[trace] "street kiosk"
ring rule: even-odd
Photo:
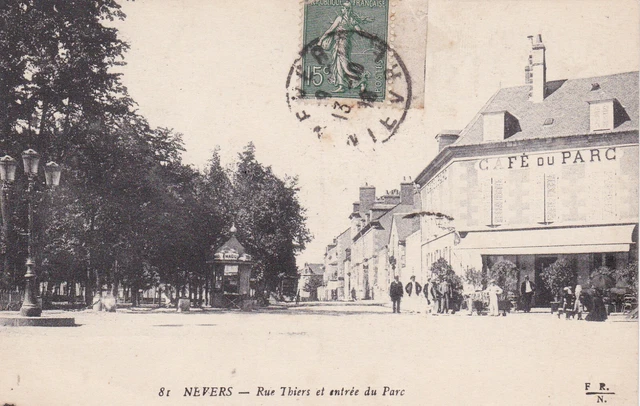
[[[212,307],[244,309],[251,307],[254,301],[254,290],[251,285],[252,264],[253,264],[251,256],[245,252],[245,248],[241,244],[235,236],[237,229],[233,225],[230,231],[232,235],[227,242],[220,247],[208,258],[207,263],[211,265],[211,299],[210,303]]]

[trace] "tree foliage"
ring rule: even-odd
[[[540,275],[547,289],[556,297],[560,297],[563,288],[567,286],[574,286],[577,279],[577,271],[571,262],[571,261],[565,258],[560,258],[548,267],[544,268]]]
[[[455,272],[449,263],[444,258],[440,258],[431,265],[430,271],[432,278],[436,284],[443,281],[447,281],[455,292],[462,289],[462,280]]]
[[[237,165],[233,176],[233,208],[239,237],[256,261],[259,277],[268,291],[274,290],[279,280],[278,275],[283,272],[287,275],[296,275],[295,254],[304,249],[307,243],[311,240],[311,236],[305,224],[305,210],[301,206],[297,197],[297,179],[287,177],[283,180],[277,177],[270,167],[266,167],[259,163],[255,156],[255,146],[250,142],[239,156]]]
[[[304,291],[309,293],[316,292],[319,287],[323,286],[323,280],[319,278],[311,277],[306,281],[303,287]]]
[[[502,260],[497,262],[487,271],[487,280],[495,280],[497,285],[507,292],[518,292],[518,286],[517,286],[519,270],[513,262],[506,260]]]
[[[622,282],[628,286],[631,290],[634,295],[638,296],[638,262],[630,262],[625,266],[614,271],[615,276],[617,280]]]
[[[295,256],[311,239],[305,224],[305,213],[298,200],[296,178],[282,179],[257,161],[253,145],[246,146],[233,169],[223,169],[218,148],[213,152],[207,168],[199,170],[183,163],[180,156],[184,149],[182,134],[168,128],[152,128],[137,111],[115,68],[122,64],[128,46],[106,22],[126,18],[115,0],[76,1],[60,0],[43,1],[17,0],[0,4],[0,132],[0,153],[19,158],[21,151],[32,148],[42,155],[42,164],[52,159],[63,167],[62,182],[55,191],[43,187],[41,168],[33,198],[35,212],[33,241],[38,274],[40,281],[82,283],[89,301],[93,289],[126,287],[135,302],[138,291],[161,283],[182,290],[200,291],[207,278],[206,252],[223,243],[234,220],[240,239],[257,261],[261,279],[268,290],[276,282],[278,273],[296,274]],[[4,221],[10,226],[0,287],[21,286],[26,253],[26,181],[20,170],[9,197],[10,214]]]
[[[464,281],[474,288],[477,289],[481,289],[486,282],[485,278],[481,270],[477,270],[473,267],[465,269]]]

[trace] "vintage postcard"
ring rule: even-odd
[[[266,1],[154,0],[10,1],[0,6],[0,406],[45,405],[629,405],[638,404],[638,287],[640,6],[636,0],[276,0]]]

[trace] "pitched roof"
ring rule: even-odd
[[[412,234],[420,228],[420,218],[416,216],[409,218],[406,217],[406,214],[402,213],[402,214],[393,214],[393,220],[395,223],[397,228],[398,238],[399,241],[404,241],[408,236]]]
[[[306,263],[303,271],[306,271],[305,274],[322,275],[324,274],[324,268],[323,264],[315,263]]]
[[[394,214],[399,213],[410,213],[413,209],[413,204],[399,204],[394,207],[381,216],[377,221],[380,225],[385,231],[387,238],[391,230],[391,225]]]
[[[548,95],[542,102],[536,103],[529,100],[530,86],[521,86],[501,89],[493,96],[462,132],[454,145],[470,145],[483,143],[483,113],[507,111],[518,120],[520,130],[508,139],[510,141],[551,137],[559,137],[586,134],[590,134],[590,114],[589,101],[617,98],[629,118],[607,133],[638,130],[638,105],[639,101],[638,84],[638,71],[596,77],[547,82]],[[543,125],[547,119],[553,119],[552,125]],[[599,85],[592,89],[595,83]]]
[[[215,253],[225,252],[228,251],[232,251],[232,250],[236,251],[238,255],[242,255],[245,253],[245,249],[240,243],[235,236],[236,235],[232,235],[227,242],[215,251]]]

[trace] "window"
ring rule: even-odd
[[[590,127],[591,131],[597,131],[610,130],[614,128],[614,104],[613,100],[606,100],[604,101],[590,102]]]
[[[483,114],[483,141],[501,141],[505,138],[504,135],[504,112],[498,112],[496,113],[489,113]]]
[[[484,208],[484,216],[486,223],[484,223],[490,227],[496,227],[504,223],[504,215],[505,195],[504,190],[506,181],[498,177],[491,177],[483,182],[482,191],[482,199]]]

